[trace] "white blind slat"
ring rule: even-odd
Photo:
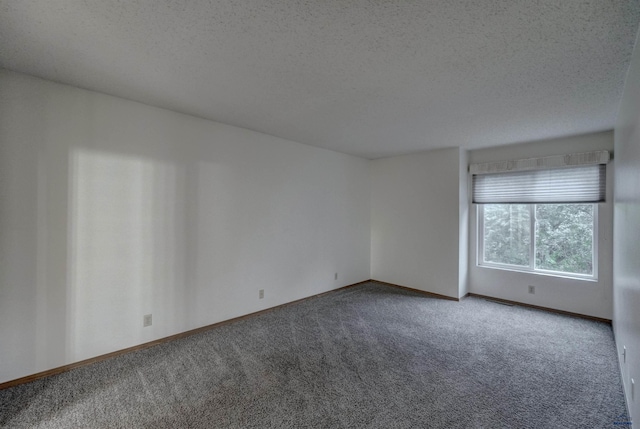
[[[473,202],[485,204],[490,203],[576,203],[599,202],[605,201],[606,181],[606,167],[603,163],[585,166],[540,170],[533,170],[503,173],[473,175]]]

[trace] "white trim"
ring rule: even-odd
[[[600,151],[596,151],[544,157],[501,161],[485,163],[469,164],[469,172],[472,174],[484,174],[546,169],[569,167],[582,165],[607,164],[610,159],[610,155],[609,151],[604,150]]]

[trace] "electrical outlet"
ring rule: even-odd
[[[263,299],[264,297],[264,289],[260,289],[262,290],[259,290],[259,299]]]
[[[531,285],[529,285],[528,288],[528,293],[531,294],[535,294],[535,286]]]
[[[338,280],[338,274],[337,271],[334,275],[334,280]]]
[[[148,314],[143,316],[143,327],[147,327],[152,325],[152,314]]]

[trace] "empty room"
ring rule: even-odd
[[[640,417],[640,45],[640,4],[637,0],[443,1],[348,1],[0,0],[0,428],[632,428]]]

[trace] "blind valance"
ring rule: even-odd
[[[502,173],[518,171],[561,168],[575,166],[601,164],[606,164],[610,159],[610,153],[605,150],[600,151],[595,151],[543,157],[500,161],[485,163],[477,163],[469,165],[469,172],[474,175],[483,174]]]

